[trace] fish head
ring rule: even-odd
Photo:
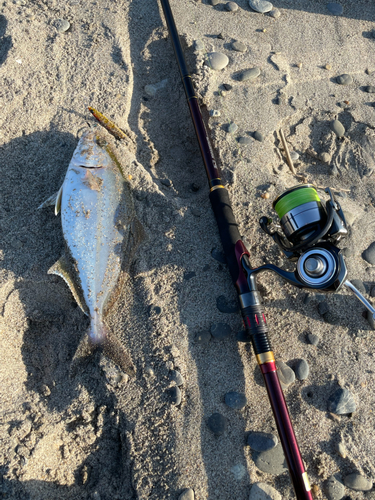
[[[112,161],[107,149],[107,143],[101,134],[96,129],[86,129],[83,133],[73,154],[71,162],[71,166],[90,168],[104,168],[112,165]]]

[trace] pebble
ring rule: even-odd
[[[216,305],[219,311],[225,314],[230,314],[237,313],[239,312],[239,308],[237,299],[235,300],[228,300],[223,294],[216,299]]]
[[[260,132],[256,131],[254,133],[254,139],[255,139],[260,142],[263,142],[264,141],[264,137]]]
[[[323,301],[318,304],[318,311],[321,316],[323,316],[329,312],[329,307],[327,303],[328,302]]]
[[[67,20],[59,19],[56,22],[56,28],[58,32],[62,33],[68,31],[70,27],[70,23]]]
[[[367,86],[366,88],[365,86],[365,91],[369,93],[375,93],[375,86]]]
[[[241,52],[245,52],[246,50],[246,45],[240,41],[236,41],[232,43],[232,48],[236,51]]]
[[[260,482],[252,484],[250,493],[249,500],[282,500],[282,497],[278,491],[268,484]]]
[[[373,242],[362,254],[362,258],[372,265],[375,265],[375,242]]]
[[[196,276],[196,273],[193,271],[189,271],[191,272],[184,272],[183,279],[187,281],[188,281]],[[200,216],[200,213],[194,214],[194,209],[192,209],[193,214],[199,216]]]
[[[225,394],[224,400],[226,405],[234,409],[241,409],[245,407],[247,403],[247,401],[245,395],[234,391]]]
[[[270,12],[273,8],[273,4],[265,0],[249,0],[249,6],[255,11],[259,13],[265,13]]]
[[[151,304],[153,305],[150,305],[148,310],[149,314],[150,315],[154,314],[158,315],[160,314],[162,310],[160,306],[158,306]]]
[[[274,9],[269,12],[270,16],[276,19],[280,17],[281,13],[279,9],[276,8]]]
[[[199,332],[196,334],[194,339],[196,343],[204,344],[208,343],[211,339],[211,335],[210,331],[206,330]]]
[[[336,15],[338,16],[343,14],[343,8],[340,4],[336,3],[328,3],[327,6],[327,8],[331,14]]]
[[[356,404],[353,396],[349,390],[340,388],[331,395],[328,400],[328,411],[332,412],[338,415],[353,413],[356,409]]]
[[[246,145],[252,144],[251,143],[252,141],[250,137],[240,137],[238,140],[239,144]]]
[[[343,137],[345,133],[345,129],[341,122],[338,120],[334,120],[334,121],[332,124],[332,129],[334,132],[338,137]]]
[[[151,97],[153,97],[156,95],[157,91],[165,87],[168,82],[168,79],[166,79],[154,84],[149,84],[144,87],[144,89],[147,95]]]
[[[223,86],[226,91],[228,91],[232,90],[233,86],[232,88],[232,85],[224,83],[223,82]]]
[[[323,67],[327,70],[331,70],[332,68],[331,64],[327,64]]]
[[[168,393],[172,404],[176,405],[178,406],[181,402],[182,396],[181,391],[178,386],[173,386],[167,390],[167,394]]]
[[[221,114],[219,110],[211,110],[210,113],[211,116],[214,117],[219,117]]]
[[[175,370],[172,370],[169,375],[170,381],[175,382],[177,386],[181,386],[184,385],[184,379],[179,371]]]
[[[220,2],[220,0],[211,0],[211,5],[215,6],[219,4]]]
[[[347,74],[343,74],[339,76],[338,76],[336,80],[338,81],[336,82],[342,85],[349,85],[353,83],[353,79],[351,75]]]
[[[276,447],[278,443],[278,437],[270,433],[260,432],[252,432],[248,435],[247,442],[248,446],[253,450],[258,452],[262,452],[270,450]]]
[[[239,330],[236,335],[236,339],[238,342],[249,343],[251,342],[251,337],[246,330]]]
[[[223,264],[225,264],[227,263],[225,255],[222,251],[216,248],[213,248],[211,252],[211,256],[217,261]]]
[[[288,386],[294,382],[295,380],[295,374],[293,370],[283,362],[278,360],[276,363],[278,374],[280,380],[284,385]]]
[[[227,65],[228,65],[229,61],[228,57],[224,54],[219,52],[212,52],[207,54],[207,58],[206,63],[211,69],[216,71],[224,69]]]
[[[351,282],[362,294],[366,294],[366,289],[363,283],[360,279],[353,279],[355,280],[351,280]]]
[[[299,154],[297,152],[293,151],[290,152],[290,156],[292,160],[293,161],[297,161],[299,158]]]
[[[231,122],[228,126],[228,130],[227,128],[228,133],[235,133],[238,129],[238,125],[233,122]]]
[[[337,480],[333,474],[325,483],[324,486],[324,490],[327,496],[327,500],[341,500],[343,497],[345,493],[345,488],[341,481]]]
[[[196,40],[194,43],[194,49],[198,51],[201,51],[205,49],[204,43],[200,40]]]
[[[164,186],[168,187],[171,187],[172,183],[170,179],[164,178],[162,180],[161,178],[161,182]]]
[[[245,70],[241,73],[239,77],[239,81],[245,81],[249,80],[252,81],[260,75],[260,69],[259,67],[255,67],[250,69]]]
[[[299,360],[294,370],[297,378],[299,380],[305,380],[308,378],[309,372],[309,366],[306,360],[302,359],[300,360]]]
[[[349,488],[356,491],[368,491],[372,489],[372,485],[373,485],[372,481],[369,480],[362,476],[361,474],[357,473],[353,473],[351,474],[350,474],[344,478],[344,484]]]
[[[180,494],[180,495],[178,500],[194,500],[195,498],[194,491],[190,488],[186,489]]]
[[[212,324],[211,329],[210,331],[215,340],[225,340],[229,338],[231,336],[232,332],[230,325],[229,325],[225,323],[216,323]]]
[[[190,187],[192,192],[198,192],[200,188],[200,186],[198,184],[194,183],[192,183]]]
[[[230,1],[225,4],[225,8],[227,11],[234,12],[238,10],[238,5],[234,2]]]
[[[325,152],[323,152],[320,156],[321,161],[325,163],[330,163],[331,159],[331,155],[329,153]]]
[[[342,458],[346,458],[347,456],[347,451],[343,442],[339,442],[335,444],[335,450],[339,456],[340,455]]]
[[[215,436],[219,436],[221,435],[226,431],[227,427],[227,420],[224,416],[219,413],[214,413],[209,418],[207,422],[208,428],[212,431]]]
[[[287,466],[283,451],[281,444],[278,445],[270,450],[263,452],[253,452],[253,459],[255,464],[261,471],[272,474],[277,475],[281,474],[287,470]]]
[[[313,334],[308,334],[307,337],[309,343],[315,346],[317,346],[319,342],[319,337],[317,335]]]

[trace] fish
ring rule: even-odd
[[[80,362],[100,346],[104,355],[110,358],[124,371],[131,376],[135,376],[135,367],[129,355],[115,335],[111,333],[105,323],[106,313],[115,301],[125,267],[124,263],[133,255],[143,236],[143,229],[135,214],[130,184],[125,177],[121,166],[103,135],[94,129],[87,129],[83,133],[73,154],[62,185],[55,198],[55,215],[61,214],[62,231],[65,243],[65,253],[47,272],[63,278],[69,287],[79,307],[90,318],[90,326],[83,336],[72,362],[71,373],[75,371]]]

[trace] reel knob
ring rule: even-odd
[[[306,274],[310,276],[315,278],[318,277],[323,276],[327,269],[327,265],[326,261],[321,258],[317,256],[314,256],[307,258],[304,264],[304,267]]]

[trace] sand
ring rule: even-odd
[[[39,500],[176,499],[185,488],[193,488],[196,499],[247,500],[253,483],[260,481],[273,485],[286,500],[294,498],[287,472],[279,476],[263,473],[255,467],[245,436],[250,431],[275,432],[275,423],[251,346],[235,341],[242,324],[240,314],[222,314],[215,305],[220,294],[230,301],[237,299],[227,268],[211,257],[212,248],[222,248],[208,198],[207,182],[173,52],[160,6],[156,0],[109,1],[5,0],[0,9],[0,214],[1,240],[0,309],[0,447],[3,498]],[[261,215],[272,216],[272,199],[301,180],[288,171],[277,131],[282,128],[290,148],[301,154],[296,173],[321,186],[348,190],[340,202],[350,221],[349,236],[344,244],[352,253],[346,260],[350,279],[363,279],[368,293],[375,280],[375,271],[360,254],[375,240],[374,175],[375,112],[373,95],[363,91],[364,86],[375,85],[374,38],[375,5],[370,1],[341,0],[345,13],[337,18],[328,13],[325,0],[274,0],[281,13],[279,20],[251,11],[246,0],[238,0],[238,12],[225,12],[223,2],[213,8],[208,1],[170,1],[198,94],[208,110],[219,109],[222,116],[206,120],[222,168],[240,230],[250,250],[253,265],[283,262],[274,243],[262,233],[257,222]],[[374,333],[362,315],[363,306],[345,289],[326,298],[336,324],[326,323],[318,312],[316,298],[304,304],[305,292],[292,288],[274,275],[264,274],[258,279],[267,312],[274,355],[291,366],[302,357],[311,365],[308,380],[294,382],[285,393],[304,461],[317,498],[325,498],[323,483],[330,475],[357,472],[375,481],[375,402]],[[133,188],[136,211],[146,235],[106,322],[128,350],[138,371],[135,379],[129,379],[98,351],[73,378],[68,377],[71,360],[88,323],[62,280],[46,273],[63,251],[61,223],[52,208],[36,210],[45,199],[59,189],[82,128],[93,121],[86,106],[94,106],[128,132],[132,140],[114,147]],[[339,386],[351,390],[358,407],[352,416],[329,417],[326,400]],[[193,341],[197,333],[221,321],[233,327],[232,339],[200,345]],[[172,405],[168,394],[170,369],[178,369],[184,378],[181,405]],[[229,421],[225,435],[215,438],[205,424],[213,412],[221,412]],[[224,70],[216,72],[204,65],[205,52],[222,51],[231,60]],[[232,410],[224,404],[224,394],[232,390],[245,393],[248,403],[243,410]],[[262,74],[253,82],[238,82],[238,72],[259,65]],[[266,139],[240,147],[237,137],[251,137],[258,130]],[[347,130],[343,139],[335,137],[330,125],[337,117]],[[346,72],[354,78],[350,86],[337,85],[335,78]],[[56,31],[59,18],[72,23],[67,33]],[[230,49],[235,39],[248,46],[244,54]],[[152,98],[144,87],[165,81]],[[318,347],[306,343],[306,333],[319,335]],[[327,165],[305,151],[331,155]],[[334,450],[340,440],[346,445],[345,459]],[[194,52],[194,40],[202,40],[206,50]],[[232,120],[239,128],[235,134],[228,134],[227,127]],[[364,498],[364,493],[346,490],[351,499]],[[223,96],[222,83],[234,86]],[[336,103],[349,101],[345,110]]]

